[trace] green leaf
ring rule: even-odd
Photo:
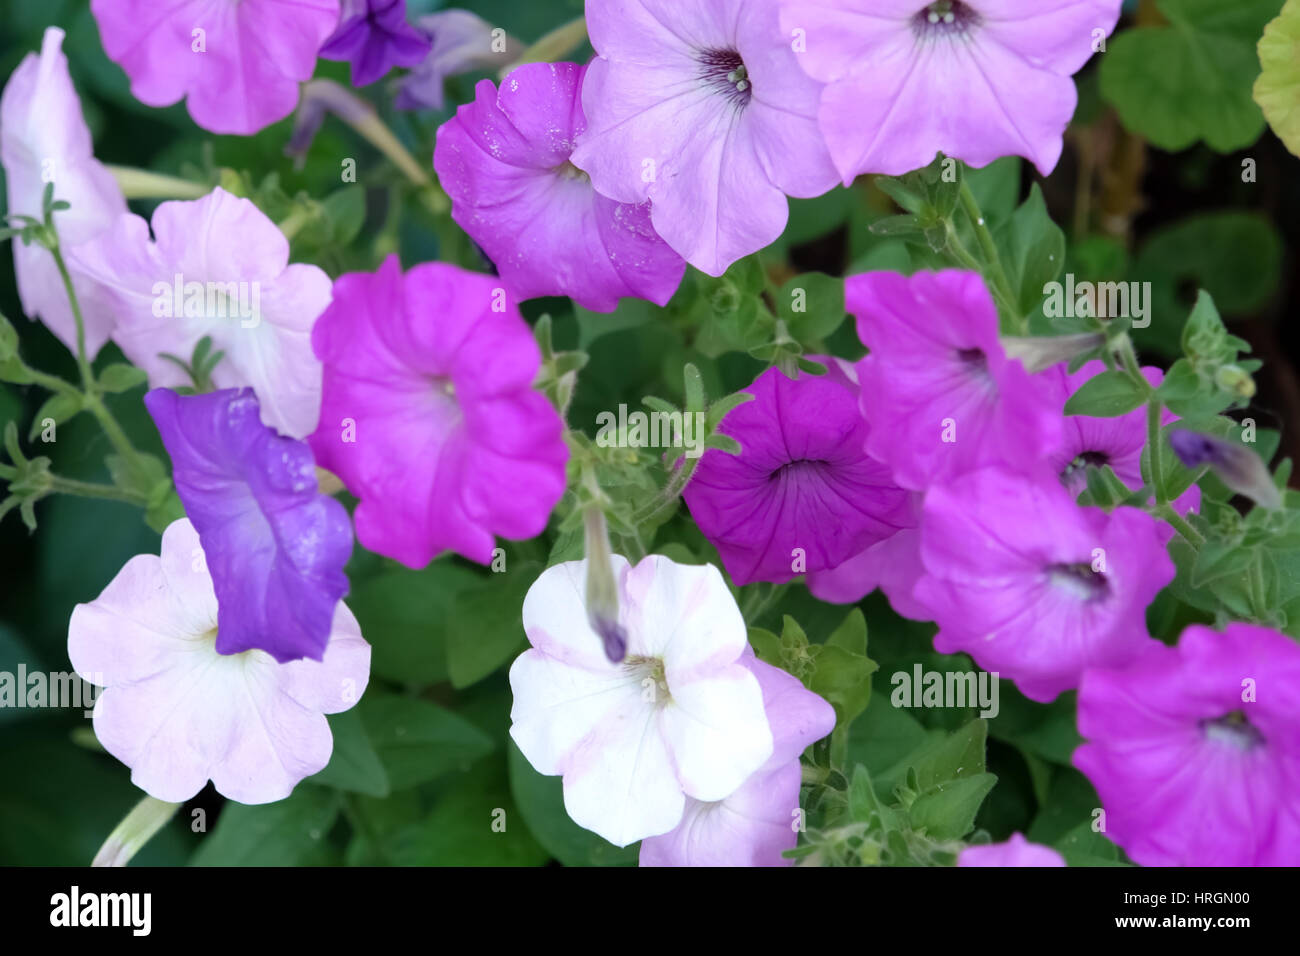
[[[102,390],[108,393],[121,393],[146,383],[148,379],[147,373],[142,369],[125,363],[116,363],[106,367],[97,376],[98,383]]]
[[[340,812],[339,796],[333,791],[303,783],[299,785],[291,796],[279,802],[252,806],[229,802],[223,809],[215,827],[204,839],[191,861],[193,866],[295,866],[309,863],[322,852],[326,836]]]
[[[1172,23],[1168,26],[1143,27],[1124,31],[1112,39],[1100,63],[1101,95],[1116,107],[1125,126],[1165,151],[1178,152],[1201,139],[1218,152],[1227,153],[1253,144],[1264,128],[1264,118],[1250,93],[1260,69],[1254,46],[1266,21],[1278,13],[1282,0],[1236,0],[1228,5],[1215,0],[1162,0],[1157,4]]]
[[[377,797],[386,797],[390,791],[388,776],[370,739],[356,707],[328,717],[333,737],[333,750],[329,764],[321,771],[309,779],[309,782]]]
[[[492,580],[478,587],[461,591],[455,598],[446,639],[448,670],[452,685],[457,688],[467,687],[484,678],[512,659],[526,643],[522,622],[522,604],[529,587],[543,568],[537,563],[525,563],[499,574],[492,575]]]
[[[995,237],[1016,296],[1015,306],[1021,316],[1031,315],[1037,311],[1045,296],[1044,288],[1060,275],[1065,263],[1066,247],[1064,233],[1050,217],[1040,188],[1035,182],[1028,197],[1005,223],[995,231]]]
[[[1289,0],[1278,17],[1267,26],[1257,48],[1262,69],[1253,89],[1253,96],[1273,130],[1293,154],[1300,155],[1300,2]]]
[[[904,781],[911,770],[914,774],[919,792],[926,792],[939,784],[964,777],[975,776],[985,772],[985,752],[988,730],[988,721],[977,718],[950,734],[929,739],[915,751],[878,776],[877,787],[889,791]]]
[[[1066,415],[1081,415],[1100,418],[1117,417],[1128,413],[1142,405],[1146,398],[1145,392],[1127,374],[1117,371],[1105,371],[1088,380],[1067,402],[1064,411]]]
[[[909,807],[909,818],[914,828],[924,830],[928,836],[938,840],[957,839],[970,832],[974,825],[975,817],[984,799],[997,782],[997,777],[988,773],[979,773],[971,776],[965,776],[936,785],[933,789],[921,793]]]
[[[393,790],[399,790],[434,778],[448,772],[465,770],[477,760],[491,752],[495,745],[491,737],[462,717],[429,701],[372,691],[366,693],[358,706],[368,735],[386,771]]]
[[[844,287],[842,279],[818,273],[809,273],[792,278],[776,293],[775,300],[778,317],[785,319],[790,335],[802,344],[808,345],[822,340],[836,331],[845,318]]]
[[[30,444],[49,424],[60,425],[83,410],[81,396],[72,394],[56,393],[48,398],[40,407],[34,416],[27,439]]]

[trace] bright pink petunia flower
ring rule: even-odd
[[[835,725],[835,709],[789,673],[761,661],[747,648],[740,661],[755,676],[762,691],[764,708],[773,736],[773,755],[731,795],[719,801],[707,802],[688,797],[681,822],[669,833],[643,839],[639,859],[640,866],[787,866],[793,863],[781,854],[797,845],[799,802],[802,775],[800,756],[807,747],[831,733]]]
[[[437,554],[449,549],[486,565],[491,559],[496,535],[522,540],[540,534],[565,488],[566,447],[560,415],[532,385],[540,366],[540,352],[527,326],[495,278],[441,263],[422,264],[403,276],[396,256],[390,256],[376,273],[348,273],[335,281],[333,302],[313,327],[312,345],[325,368],[320,426],[309,440],[319,465],[337,474],[360,501],[353,516],[359,541],[366,547],[413,567],[423,567]]]
[[[1074,763],[1095,785],[1106,814],[1106,835],[1143,866],[1300,866],[1300,671],[1300,645],[1274,630],[1233,622],[1221,634],[1199,624],[1186,628],[1176,648],[1153,642],[1146,654],[1123,670],[1099,669],[1087,671],[1079,691],[1078,726],[1087,742],[1074,752]]]
[[[1065,861],[1058,852],[1049,847],[1029,842],[1021,833],[1015,833],[1004,843],[968,847],[959,854],[957,867],[1065,867]]]
[[[820,87],[803,73],[788,36],[779,27],[776,0],[589,0],[586,11],[590,39],[596,52],[581,91],[589,129],[573,155],[573,164],[589,173],[598,192],[625,203],[651,202],[651,219],[657,233],[691,264],[710,275],[721,275],[731,263],[770,244],[783,233],[789,213],[786,196],[813,197],[833,187],[837,177],[815,123]]]
[[[800,374],[794,381],[777,368],[765,370],[746,391],[756,397],[727,414],[719,430],[737,440],[743,449],[737,456],[713,449],[705,452],[684,495],[693,518],[720,555],[733,581],[741,585],[757,581],[786,582],[802,574],[832,569],[914,522],[909,494],[892,482],[886,467],[863,452],[868,430],[858,410],[858,390],[851,366],[836,359],[815,357],[827,366],[827,375]]]
[[[1119,508],[1113,512],[1079,507],[1053,474],[1042,468],[1029,476],[987,467],[933,488],[926,494],[921,525],[921,558],[926,572],[914,589],[914,597],[928,608],[940,628],[933,645],[940,653],[968,652],[982,668],[1013,680],[1026,696],[1043,703],[1076,686],[1087,667],[1124,665],[1152,643],[1145,626],[1145,609],[1175,574],[1166,550],[1160,521],[1134,508]]]
[[[198,125],[214,133],[250,135],[291,114],[299,99],[299,85],[313,75],[320,47],[339,23],[340,0],[240,0],[234,3],[199,0],[92,0],[91,5],[107,55],[130,77],[132,95],[152,107],[167,107],[186,97],[190,115]]]
[[[1032,161],[1044,176],[1053,170],[1062,152],[1063,134],[1075,110],[1078,96],[1072,78],[1117,24],[1122,0],[780,0],[783,34],[801,39],[804,50],[796,59],[812,78],[826,84],[818,113],[819,125],[845,185],[861,172],[897,175],[928,165],[939,151],[979,168],[1004,155],[1020,155]]]
[[[849,277],[846,282],[847,309],[857,317],[858,334],[871,353],[856,366],[862,392],[862,412],[869,426],[866,452],[891,467],[895,482],[921,492],[936,481],[987,465],[1027,466],[1037,462],[1045,449],[1060,445],[1062,411],[1047,399],[1044,383],[1031,379],[1019,361],[1007,358],[999,341],[997,310],[983,281],[977,273],[950,270],[907,277],[887,271]]]
[[[685,263],[653,230],[649,203],[619,203],[594,191],[589,177],[568,160],[586,125],[579,96],[585,68],[571,63],[535,63],[511,71],[498,90],[488,79],[478,83],[475,98],[438,130],[434,166],[452,201],[452,216],[494,262],[505,283],[522,299],[565,294],[592,311],[613,312],[622,296],[637,296],[664,306],[676,290],[685,271]]]

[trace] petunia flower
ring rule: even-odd
[[[808,75],[825,85],[818,112],[819,126],[846,186],[859,173],[901,174],[928,165],[939,151],[979,168],[1006,154],[1024,156],[1046,177],[1056,165],[1063,148],[1063,134],[1075,110],[1078,95],[1072,78],[1116,26],[1123,0],[780,0],[783,35],[800,37],[805,51],[796,58]]]
[[[1066,863],[1060,854],[1052,848],[1030,842],[1018,832],[1002,843],[967,847],[958,855],[957,867],[1065,867]]]
[[[322,369],[311,349],[310,333],[314,322],[330,302],[329,276],[316,265],[289,263],[289,242],[275,224],[248,199],[235,197],[219,187],[198,200],[160,203],[150,224],[135,214],[121,215],[106,232],[76,249],[70,258],[96,286],[96,293],[116,323],[112,338],[133,363],[147,372],[153,388],[191,385],[187,370],[166,355],[188,362],[198,342],[207,336],[224,355],[211,376],[218,388],[251,387],[257,395],[266,425],[298,439],[314,430],[319,416]]]
[[[1221,634],[1199,624],[1186,628],[1175,648],[1157,643],[1126,669],[1092,669],[1084,675],[1078,698],[1078,726],[1086,742],[1074,752],[1073,762],[1095,785],[1105,812],[1105,834],[1143,866],[1300,866],[1300,706],[1300,646],[1283,634],[1253,625],[1232,622]]]
[[[540,351],[526,323],[495,278],[441,263],[421,264],[404,276],[396,256],[390,256],[376,273],[347,273],[335,282],[333,303],[315,325],[312,344],[325,367],[321,423],[309,440],[321,466],[335,473],[360,500],[354,515],[359,540],[366,547],[413,567],[421,567],[449,548],[484,565],[491,560],[496,535],[522,540],[539,535],[564,491],[567,453],[562,420],[545,396],[531,387],[541,364]]]
[[[364,87],[382,78],[395,66],[412,67],[424,60],[431,50],[430,39],[407,22],[405,0],[343,0],[343,10],[337,30],[321,46],[319,54],[323,59],[350,61],[353,87]]]
[[[920,621],[931,619],[930,610],[913,597],[914,586],[925,572],[920,556],[920,527],[904,527],[835,567],[808,573],[804,581],[810,592],[820,600],[837,604],[855,604],[877,589],[885,595],[893,609],[903,617]],[[922,495],[912,493],[913,520],[918,526]]]
[[[835,184],[836,175],[814,119],[821,87],[802,72],[788,35],[779,30],[776,0],[589,0],[585,9],[590,39],[598,56],[590,65],[581,94],[589,128],[572,156],[572,163],[589,174],[597,191],[624,204],[650,201],[653,229],[692,265],[713,276],[721,275],[733,262],[770,244],[783,233],[788,217],[787,195],[806,198],[821,195]]]
[[[153,389],[144,400],[172,460],[175,488],[201,539],[221,611],[221,627],[215,645],[219,654],[234,654],[258,648],[282,663],[305,657],[321,661],[337,606],[349,587],[343,568],[351,554],[352,536],[346,510],[337,500],[319,493],[312,454],[305,442],[280,436],[260,422],[256,397],[247,388],[183,397],[167,389]]]
[[[783,866],[793,864],[781,854],[796,847],[800,809],[799,800],[802,777],[800,755],[810,745],[833,731],[836,717],[833,708],[787,672],[758,660],[750,650],[742,659],[762,688],[764,708],[774,738],[773,752],[766,764],[733,793],[721,801],[705,802],[689,798],[680,824],[670,833],[643,839],[639,858],[640,866]]]
[[[580,95],[585,68],[571,63],[539,63],[520,66],[504,80],[499,91],[488,79],[477,84],[475,101],[465,105],[438,132],[433,164],[452,201],[452,216],[494,262],[504,282],[522,299],[565,294],[592,311],[613,312],[622,296],[637,296],[664,306],[676,290],[685,271],[685,262],[654,233],[649,204],[619,203],[595,192],[587,175],[568,160],[585,127]]]
[[[863,395],[862,412],[868,424],[866,453],[890,466],[895,481],[904,487],[924,492],[933,482],[987,465],[1001,464],[1017,467],[1038,462],[1044,450],[1060,445],[1062,411],[1048,400],[1045,384],[1030,377],[1018,360],[1008,360],[999,342],[997,310],[983,281],[977,273],[951,270],[907,276],[877,271],[846,279],[846,307],[857,319],[858,334],[870,352],[856,367]]]
[[[167,107],[186,97],[189,113],[198,125],[214,133],[250,135],[291,114],[298,100],[300,83],[312,77],[321,45],[334,31],[339,19],[339,0],[241,0],[237,3],[196,0],[91,0],[91,10],[98,24],[105,52],[130,78],[132,95],[151,107]]]
[[[705,452],[684,495],[693,519],[718,551],[732,580],[741,585],[757,581],[787,582],[805,572],[812,573],[834,568],[914,521],[908,494],[891,481],[888,468],[865,453],[867,427],[859,412],[859,390],[850,364],[823,357],[828,370],[824,376],[801,374],[794,381],[775,367],[763,372],[747,390],[755,399],[729,412],[719,430],[737,440],[743,449],[737,456],[713,449]]]
[[[54,215],[65,260],[69,251],[106,230],[117,216],[127,212],[126,200],[111,174],[93,155],[93,145],[61,46],[65,33],[52,26],[45,31],[40,54],[28,54],[11,75],[0,95],[0,158],[6,173],[7,213],[42,219],[45,187],[53,182],[55,199],[69,202],[70,208]],[[52,253],[36,242],[26,245],[16,238],[12,242],[18,293],[27,316],[40,319],[70,350],[77,349],[76,324],[67,293]],[[95,356],[111,334],[112,318],[94,299],[92,286],[71,264],[69,268],[85,322],[85,342],[88,356]]]
[[[394,105],[399,109],[442,110],[444,101],[444,83],[447,77],[488,69],[499,69],[515,61],[523,51],[519,41],[494,27],[473,12],[457,9],[447,9],[417,18],[415,26],[431,40],[430,53],[402,79]]]
[[[69,624],[68,653],[76,673],[102,687],[94,708],[94,733],[105,749],[132,769],[131,782],[158,800],[181,803],[193,797],[211,780],[220,794],[243,804],[259,804],[286,799],[298,782],[326,767],[334,744],[325,715],[349,710],[363,694],[369,677],[370,651],[350,610],[340,602],[332,615],[323,660],[279,664],[260,649],[229,655],[216,650],[227,621],[224,607],[220,615],[199,535],[187,519],[179,519],[164,530],[160,557],[149,554],[133,557],[93,602],[76,605]]]
[[[926,572],[914,588],[915,599],[927,606],[940,629],[933,644],[940,653],[967,652],[982,669],[1010,678],[1029,699],[1045,702],[1076,686],[1087,667],[1119,666],[1137,657],[1151,642],[1145,623],[1145,609],[1175,574],[1159,521],[1144,512],[1122,506],[1109,514],[1098,508],[1080,508],[1054,475],[1045,469],[1027,475],[988,467],[932,488],[925,497],[921,528],[921,558]]]
[[[1124,485],[1136,492],[1145,485],[1141,470],[1142,453],[1147,443],[1147,408],[1142,406],[1124,415],[1105,418],[1076,415],[1064,416],[1061,433],[1061,443],[1047,454],[1046,461],[1069,490],[1077,495],[1086,488],[1087,468],[1109,466]],[[1107,369],[1102,361],[1089,361],[1071,375],[1067,362],[1052,366],[1034,377],[1046,384],[1047,398],[1063,411],[1067,402],[1086,382]],[[1199,487],[1193,485],[1172,504],[1182,514],[1195,509],[1200,501]],[[1142,374],[1153,387],[1159,387],[1163,379],[1163,371],[1153,367],[1142,368]],[[1165,409],[1162,414],[1162,424],[1169,424],[1178,418]]]
[[[717,567],[680,565],[660,555],[650,555],[634,567],[617,554],[613,560],[620,587],[620,621],[628,636],[627,656],[618,665],[607,659],[601,637],[589,626],[584,605],[585,560],[548,567],[531,587],[523,605],[523,626],[532,647],[515,660],[509,675],[513,696],[511,737],[538,773],[563,776],[564,805],[571,819],[619,847],[673,830],[682,819],[688,797],[705,802],[721,801],[735,793],[774,753],[773,734],[766,719],[760,683],[743,661],[748,645],[744,620]]]

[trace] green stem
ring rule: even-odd
[[[87,355],[84,319],[74,287],[59,246],[56,241],[51,249],[68,297],[76,325],[77,349],[76,357],[82,380],[83,389],[88,396],[95,394],[96,384]]]
[[[1019,330],[1023,333],[1028,331],[1028,318],[1020,315],[1018,309],[1014,308],[1016,296],[1002,262],[993,236],[980,209],[967,180],[963,178],[959,190],[959,200],[970,221],[985,260],[987,269],[982,271],[989,273],[992,285],[1005,303]]]
[[[1151,478],[1158,505],[1166,505],[1168,501],[1161,478],[1163,474],[1163,451],[1161,437],[1161,415],[1163,407],[1161,401],[1153,394],[1149,397],[1147,420],[1149,459]]]
[[[89,498],[120,501],[143,507],[147,502],[144,497],[134,492],[113,486],[87,482],[52,475],[51,492]]]
[[[507,74],[516,67],[528,63],[558,61],[587,40],[587,27],[585,17],[580,16],[548,33],[526,49],[517,60],[503,67],[499,74],[499,79],[504,79]]]
[[[168,803],[146,795],[112,832],[93,860],[92,867],[112,867],[125,866],[140,849],[172,818],[182,804]]]
[[[134,168],[110,165],[108,169],[127,199],[171,199],[190,200],[203,197],[211,191],[211,187],[206,184]]]
[[[1194,549],[1199,550],[1205,543],[1204,537],[1198,532],[1183,518],[1176,513],[1170,505],[1165,504],[1156,506],[1155,513],[1173,527]]]

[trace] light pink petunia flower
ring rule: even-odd
[[[105,52],[130,77],[132,94],[141,102],[154,107],[167,107],[186,97],[190,115],[198,125],[214,133],[250,135],[291,114],[298,101],[300,83],[312,77],[321,45],[335,30],[341,13],[338,0],[91,0],[91,10],[98,24]]]
[[[71,208],[54,215],[65,260],[67,251],[105,231],[116,217],[127,211],[126,201],[110,172],[94,158],[91,139],[61,46],[65,32],[53,26],[45,31],[40,55],[28,54],[10,77],[0,98],[0,159],[6,171],[7,213],[42,219],[42,200],[47,183],[54,183],[54,199],[68,202]],[[76,325],[67,293],[52,253],[35,242],[26,246],[16,237],[12,242],[18,291],[25,312],[33,319],[39,318],[71,350],[77,349]],[[93,357],[108,339],[112,328],[111,316],[94,300],[92,286],[70,265],[73,282],[84,316],[87,354]]]
[[[834,186],[837,177],[814,120],[821,87],[802,72],[789,37],[780,28],[775,0],[589,0],[586,10],[589,34],[598,56],[589,67],[581,95],[589,128],[573,155],[572,163],[589,174],[597,191],[623,203],[652,202],[651,220],[658,234],[691,264],[711,275],[721,275],[731,263],[770,244],[783,233],[788,217],[787,196],[814,197]]]
[[[805,49],[797,60],[812,78],[826,84],[818,113],[820,128],[845,184],[861,173],[897,175],[928,165],[939,151],[979,168],[1006,154],[1024,156],[1046,176],[1056,165],[1062,151],[1064,132],[1076,108],[1077,96],[1073,78],[1117,24],[1121,0],[780,0],[784,34],[801,38]]]
[[[175,803],[191,799],[211,779],[219,793],[245,805],[277,801],[288,796],[299,781],[324,769],[332,753],[332,734],[324,715],[349,710],[360,698],[368,683],[370,651],[351,612],[340,601],[323,661],[303,660],[281,665],[260,649],[229,655],[217,654],[218,607],[198,535],[188,520],[180,519],[165,529],[160,556],[138,555],[129,561],[95,601],[75,607],[69,626],[68,653],[76,673],[102,688],[93,711],[95,734],[106,750],[132,769],[132,782],[157,799]]]
[[[289,263],[289,242],[273,222],[248,199],[235,197],[219,187],[200,200],[165,202],[155,210],[151,225],[134,213],[119,217],[107,232],[74,250],[71,258],[93,283],[116,323],[113,339],[132,362],[147,372],[151,388],[190,385],[188,373],[164,353],[188,362],[198,342],[206,335],[225,354],[211,375],[216,388],[252,387],[260,403],[263,423],[293,438],[303,438],[315,428],[320,408],[321,365],[311,351],[310,333],[314,322],[330,302],[331,283],[326,273],[315,265]]]
[[[522,299],[566,294],[590,311],[613,312],[621,297],[636,296],[664,306],[676,290],[685,271],[685,262],[653,231],[649,204],[618,203],[597,193],[586,175],[568,160],[586,125],[579,97],[585,68],[571,63],[536,63],[518,67],[505,78],[499,90],[487,79],[476,85],[476,97],[438,130],[434,167],[452,202],[452,216],[492,259],[506,284]]]
[[[1065,867],[1066,863],[1060,854],[1052,848],[1029,842],[1021,833],[1015,833],[1004,843],[968,847],[959,854],[957,867],[1047,867],[1052,868]]]
[[[531,765],[541,774],[562,775],[565,809],[577,824],[620,846],[673,830],[682,819],[688,797],[709,803],[726,799],[767,762],[775,750],[759,682],[742,659],[749,648],[743,618],[717,567],[680,565],[660,555],[650,555],[634,566],[616,554],[612,564],[619,588],[619,623],[627,635],[627,655],[620,664],[609,661],[602,638],[589,626],[584,597],[587,560],[559,564],[544,571],[524,598],[523,625],[532,647],[515,660],[509,675],[513,696],[511,736]]]

